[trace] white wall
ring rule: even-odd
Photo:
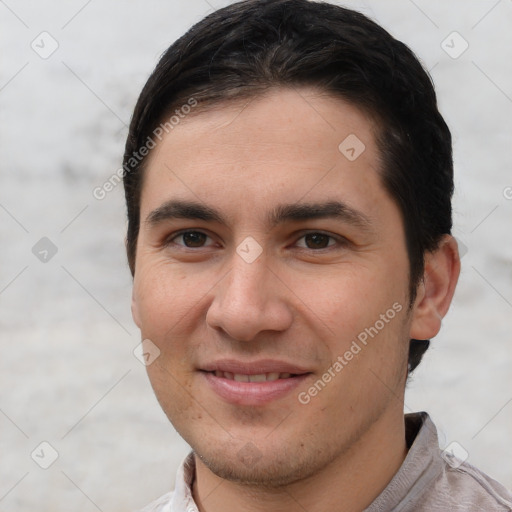
[[[118,170],[131,111],[141,88],[160,55],[175,38],[215,7],[225,6],[216,0],[162,1],[0,1],[0,146],[0,337],[0,511],[122,511],[135,509],[173,487],[174,471],[187,450],[162,413],[152,393],[144,368],[131,353],[139,339],[129,311],[131,281],[123,250],[125,215],[121,185],[100,201],[91,192]],[[503,191],[512,185],[512,72],[510,67],[512,42],[512,1],[374,0],[345,2],[376,19],[420,56],[436,82],[441,110],[453,132],[456,168],[455,235],[467,246],[460,283],[452,309],[405,396],[407,410],[428,410],[441,429],[443,444],[456,440],[469,451],[469,461],[512,488],[512,394],[511,361],[512,276],[511,195],[506,198]],[[451,59],[440,45],[452,31],[458,31],[470,46],[458,59]],[[45,471],[29,455],[44,440],[58,451],[58,459]],[[46,264],[36,258],[31,249],[43,237],[48,237],[59,250]],[[33,39],[40,53],[51,49],[52,40],[36,37],[45,30],[60,46],[45,60],[30,47]],[[34,452],[49,461],[50,449],[43,447]]]

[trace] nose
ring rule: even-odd
[[[215,295],[207,312],[206,321],[210,327],[224,332],[233,339],[240,341],[251,341],[260,333],[264,331],[284,331],[291,326],[293,319],[293,314],[286,296],[287,288],[267,265],[262,257],[251,263],[246,262],[235,253],[232,267],[226,277],[220,281],[215,289]]]

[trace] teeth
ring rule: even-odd
[[[281,373],[275,372],[266,373],[262,374],[249,375],[243,374],[238,374],[216,370],[214,373],[216,377],[224,378],[230,380],[234,380],[240,382],[257,382],[274,381],[280,379],[285,379],[290,378],[292,374],[285,372]]]
[[[267,380],[265,374],[261,374],[257,375],[249,375],[249,382],[263,382]]]

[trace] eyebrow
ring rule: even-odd
[[[225,221],[222,215],[214,209],[207,206],[201,203],[181,200],[171,200],[165,202],[150,213],[145,220],[146,224],[153,226],[165,221],[175,219],[191,219],[200,220],[225,224]]]
[[[331,218],[340,220],[363,230],[371,230],[372,223],[368,216],[343,202],[335,200],[325,202],[280,204],[272,209],[267,216],[266,223],[268,228],[272,228],[280,224],[308,220]],[[180,200],[169,200],[150,212],[145,221],[150,228],[166,221],[176,219],[184,219],[199,220],[227,225],[228,223],[223,215],[218,211],[200,202]]]
[[[372,224],[369,218],[363,213],[349,206],[343,202],[334,200],[320,203],[297,203],[278,205],[270,214],[267,221],[270,227],[286,222],[331,218],[345,222],[361,229],[368,230],[371,228]]]

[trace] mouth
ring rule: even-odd
[[[209,389],[226,402],[236,405],[264,405],[289,395],[293,390],[307,379],[312,373],[298,366],[278,361],[267,360],[248,363],[230,360],[224,360],[204,366],[199,372]]]

